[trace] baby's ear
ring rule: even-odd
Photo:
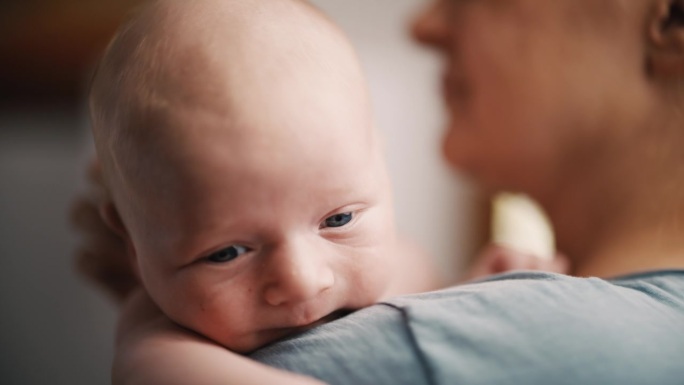
[[[108,201],[102,204],[101,203],[99,210],[101,218],[110,230],[123,240],[126,248],[127,255],[135,260],[136,260],[136,252],[131,238],[122,220],[118,210],[112,201]],[[137,268],[136,263],[133,267]],[[140,277],[137,273],[136,276]]]
[[[118,211],[113,202],[109,201],[100,206],[100,215],[107,226],[115,233],[119,236],[123,238],[127,238],[128,236],[126,229],[120,216]]]
[[[654,10],[651,14],[648,25],[647,35],[647,39],[649,46],[648,65],[650,74],[657,79],[665,79],[680,78],[684,80],[684,0],[659,0],[654,2],[655,6]]]

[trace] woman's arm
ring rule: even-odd
[[[553,259],[544,258],[527,252],[519,251],[509,247],[493,244],[491,244],[481,251],[461,279],[461,283],[485,277],[491,275],[520,270],[528,270],[543,271],[564,274],[569,273],[569,262],[566,257],[561,254],[557,254]]]
[[[248,385],[278,384],[289,385],[321,385],[319,381],[266,366],[232,352],[192,332],[182,328],[171,321],[159,310],[142,290],[137,290],[126,302],[123,306],[117,334],[116,350],[111,382],[115,385],[229,385],[233,384]]]
[[[519,251],[509,247],[492,244],[482,250],[459,280],[455,282],[450,282],[439,273],[435,259],[417,245],[404,238],[400,238],[394,253],[395,269],[396,276],[388,292],[388,297],[405,294],[432,291],[478,279],[491,275],[520,270],[534,270],[567,274],[569,270],[569,264],[567,258],[560,254],[556,255],[553,259],[548,259],[526,252]]]

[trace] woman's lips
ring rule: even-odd
[[[443,97],[446,102],[449,103],[463,94],[463,82],[451,73],[444,76],[443,85]]]
[[[452,87],[451,85],[452,81],[452,77],[448,75],[443,76],[442,87],[442,95],[444,100],[448,102],[452,99]]]
[[[455,100],[460,100],[465,98],[468,94],[468,88],[465,80],[462,76],[458,75],[453,71],[449,71],[444,74],[442,81],[442,94],[445,101],[448,105]]]

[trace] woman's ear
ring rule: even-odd
[[[656,0],[654,10],[649,18],[647,34],[647,39],[649,47],[648,66],[650,75],[657,79],[684,78],[684,0]]]

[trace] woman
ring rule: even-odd
[[[684,153],[680,148],[684,140],[682,105],[684,74],[684,0],[560,0],[543,2],[528,0],[438,0],[428,5],[412,27],[417,40],[437,50],[445,61],[444,94],[450,117],[443,148],[448,161],[492,189],[515,189],[535,197],[547,211],[556,231],[558,247],[571,261],[573,277],[542,273],[514,273],[443,291],[389,301],[256,352],[254,359],[336,384],[538,383],[571,384],[682,384],[684,353],[684,233],[678,219],[684,214]]]
[[[444,91],[450,118],[444,144],[445,155],[453,166],[470,173],[488,187],[520,190],[531,195],[544,206],[557,233],[558,248],[572,260],[575,275],[607,277],[662,268],[684,267],[682,249],[684,242],[678,219],[683,212],[684,165],[679,148],[682,137],[678,86],[683,74],[680,59],[681,1],[571,1],[537,2],[517,0],[504,2],[490,1],[436,1],[415,21],[414,34],[418,40],[442,53],[445,62]]]

